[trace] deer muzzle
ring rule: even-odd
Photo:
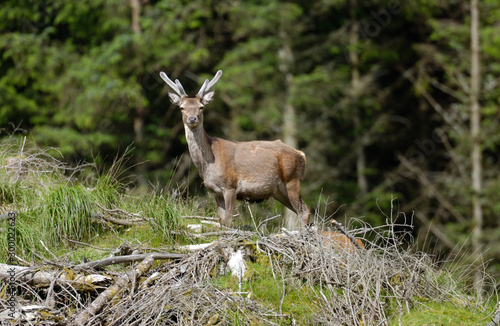
[[[198,121],[197,117],[193,116],[187,119],[187,123],[188,127],[193,128],[194,128],[198,125]]]

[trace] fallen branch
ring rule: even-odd
[[[181,218],[190,219],[197,219],[204,220],[217,221],[220,219],[213,217],[197,216],[181,216]]]
[[[188,235],[196,238],[207,237],[217,236],[228,235],[239,235],[246,236],[244,235],[250,236],[254,233],[250,231],[234,230],[232,231],[219,231],[200,233],[198,234],[192,233]]]
[[[86,324],[92,316],[95,316],[103,307],[103,306],[119,293],[127,284],[131,280],[136,280],[149,270],[152,266],[155,260],[152,255],[147,255],[147,257],[135,268],[129,270],[122,276],[111,286],[103,292],[91,303],[89,307],[81,311],[70,324],[71,325],[80,326]]]
[[[143,219],[143,217],[138,213],[131,213],[118,208],[110,209],[104,207],[98,203],[96,203],[97,206],[104,211],[109,213],[110,214],[119,215],[123,215],[133,217],[138,217],[139,219]]]
[[[33,268],[27,267],[3,264],[0,264],[0,279],[4,280],[15,276],[16,281],[31,283],[40,287],[49,287],[54,279],[55,280],[66,282],[71,282],[73,287],[87,289],[92,289],[99,285],[111,281],[110,277],[98,274],[93,274],[85,275],[76,273],[70,269],[66,269],[62,272],[59,270],[38,270]]]
[[[124,220],[126,219],[120,219],[114,218],[108,215],[95,213],[91,215],[96,218],[99,218],[112,223],[115,224],[123,225],[128,226],[133,226],[140,225],[145,223],[145,220],[142,218],[130,219]]]
[[[173,253],[150,253],[146,254],[142,254],[121,256],[116,256],[94,261],[83,263],[75,266],[75,268],[84,269],[102,267],[115,264],[120,264],[133,262],[143,260],[149,256],[151,256],[153,260],[170,259],[181,259],[185,257],[185,254]]]

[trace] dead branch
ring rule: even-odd
[[[209,237],[216,236],[218,237],[224,235],[228,235],[233,236],[235,235],[250,236],[255,233],[249,231],[235,230],[231,231],[219,231],[200,233],[199,234],[193,233],[188,235],[197,238]]]
[[[131,269],[118,279],[115,283],[102,293],[91,303],[89,307],[81,311],[74,319],[70,324],[71,325],[80,326],[86,324],[90,318],[99,312],[107,302],[108,302],[122,290],[127,284],[130,280],[134,280],[139,278],[151,268],[155,260],[152,255],[148,255],[136,268]]]
[[[124,215],[127,216],[134,217],[138,217],[139,220],[141,220],[144,218],[138,213],[131,213],[118,208],[110,209],[104,207],[98,203],[96,203],[97,206],[104,211],[110,214]]]
[[[124,219],[120,219],[114,218],[108,215],[96,213],[92,214],[92,216],[96,218],[99,218],[112,223],[115,224],[127,226],[133,226],[140,225],[145,223],[145,221],[143,218],[131,219],[126,220]]]
[[[198,219],[203,220],[218,221],[219,219],[214,217],[198,216],[181,216],[181,218],[190,219]]]
[[[93,268],[102,267],[115,264],[120,264],[133,262],[146,259],[147,257],[151,256],[153,260],[171,259],[176,260],[184,258],[187,255],[176,253],[150,253],[146,254],[142,254],[121,256],[116,256],[94,261],[83,263],[75,266],[75,268],[82,269],[86,269]]]

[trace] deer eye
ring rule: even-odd
[[[185,109],[185,108],[181,106],[180,109],[182,111],[186,110]]]

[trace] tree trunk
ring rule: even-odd
[[[480,83],[480,55],[479,32],[479,15],[478,0],[471,0],[471,80],[470,103],[471,107],[470,126],[470,134],[472,143],[471,148],[471,163],[472,169],[471,173],[472,187],[472,218],[473,222],[472,245],[473,256],[479,265],[481,262],[482,230],[483,218],[481,202],[482,182],[482,160],[480,132],[481,116],[479,103]],[[481,298],[482,282],[482,274],[478,268],[475,277],[475,285],[478,297]]]
[[[357,106],[361,89],[359,66],[359,56],[356,49],[359,39],[359,24],[356,19],[355,11],[357,6],[357,0],[351,0],[350,7],[350,15],[352,26],[349,35],[349,58],[351,66],[351,93],[353,106]],[[357,182],[360,193],[363,199],[368,191],[368,183],[365,175],[366,165],[366,159],[364,149],[364,136],[361,130],[362,122],[359,109],[355,108],[356,112],[354,114],[354,124],[356,131],[360,133],[359,140],[355,149],[356,155],[356,162]]]
[[[144,127],[144,107],[137,103],[135,107],[135,112],[133,120],[134,138],[134,142],[141,156],[143,155],[144,151],[144,143],[143,139]],[[131,10],[131,27],[135,35],[142,33],[139,20],[141,13],[141,5],[140,0],[130,0]],[[138,162],[136,166],[136,172],[138,179],[139,185],[145,185],[147,184],[146,180],[144,176],[147,171],[146,165],[142,162]]]
[[[293,106],[292,101],[294,92],[293,77],[294,56],[290,45],[288,35],[284,30],[280,30],[279,35],[281,39],[282,46],[278,53],[279,63],[279,67],[285,78],[285,87],[283,113],[283,142],[296,149],[298,145],[297,137],[296,116],[295,106]],[[284,224],[287,229],[296,229],[299,225],[298,220],[295,213],[285,207],[284,218]]]

